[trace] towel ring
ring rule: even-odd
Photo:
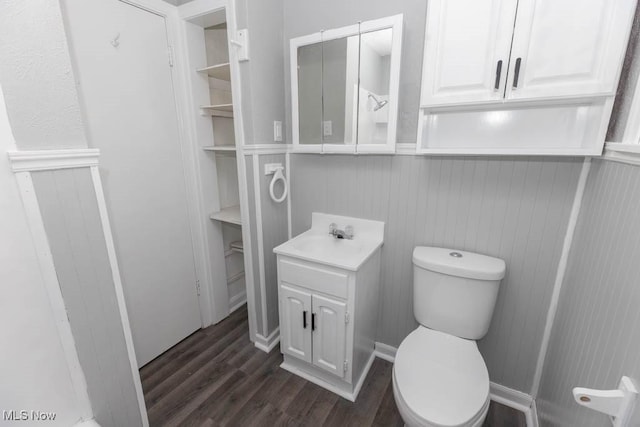
[[[281,203],[286,199],[288,192],[288,184],[286,179],[283,173],[283,167],[279,167],[275,172],[269,186],[270,196],[275,203]],[[283,184],[283,192],[280,197],[276,197],[275,192],[275,183],[280,180],[281,180]]]

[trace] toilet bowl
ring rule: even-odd
[[[414,274],[414,314],[420,325],[403,340],[397,351],[393,369],[393,392],[398,409],[406,425],[413,427],[473,427],[482,425],[487,415],[490,402],[488,372],[475,340],[482,338],[488,331],[498,292],[499,284],[505,273],[505,264],[503,260],[478,254],[442,248],[426,247],[416,247],[413,254]]]
[[[489,378],[487,369],[475,342],[419,326],[402,343],[398,349],[393,370],[393,389],[397,407],[407,426],[414,427],[425,426],[434,427],[481,426],[485,419],[489,408]]]

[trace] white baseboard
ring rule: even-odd
[[[280,341],[279,327],[277,327],[268,337],[265,337],[257,332],[256,334],[254,346],[267,353],[271,352]]]
[[[375,355],[380,358],[389,362],[394,363],[397,350],[395,347],[385,344],[379,342],[375,342]]]
[[[515,409],[524,413],[528,427],[538,427],[538,421],[535,401],[530,395],[507,387],[496,383],[490,382],[490,397],[492,401],[496,402]],[[394,363],[397,348],[380,342],[375,342],[375,352],[376,356],[384,360]]]
[[[246,289],[239,294],[232,297],[229,302],[230,307],[229,310],[230,314],[234,312],[240,308],[247,303],[247,298]]]

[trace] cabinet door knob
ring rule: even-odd
[[[518,87],[519,76],[520,72],[521,62],[521,58],[517,58],[516,60],[514,74],[513,87],[514,89]]]
[[[303,329],[306,329],[307,327],[307,311],[305,311],[307,310],[303,311]]]
[[[503,61],[501,60],[500,59],[497,63],[496,75],[494,87],[496,91],[499,90],[500,86],[500,81],[502,66]]]
[[[312,331],[315,331],[316,328],[315,323],[316,313],[312,313],[311,326]]]

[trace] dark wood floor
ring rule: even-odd
[[[140,372],[151,426],[351,426],[403,426],[394,401],[391,380],[392,364],[376,358],[355,404],[278,367],[283,359],[277,346],[269,355],[257,349],[249,342],[246,307],[237,311],[219,324],[196,332],[142,368]],[[502,427],[526,426],[523,413],[492,402],[485,426]]]

